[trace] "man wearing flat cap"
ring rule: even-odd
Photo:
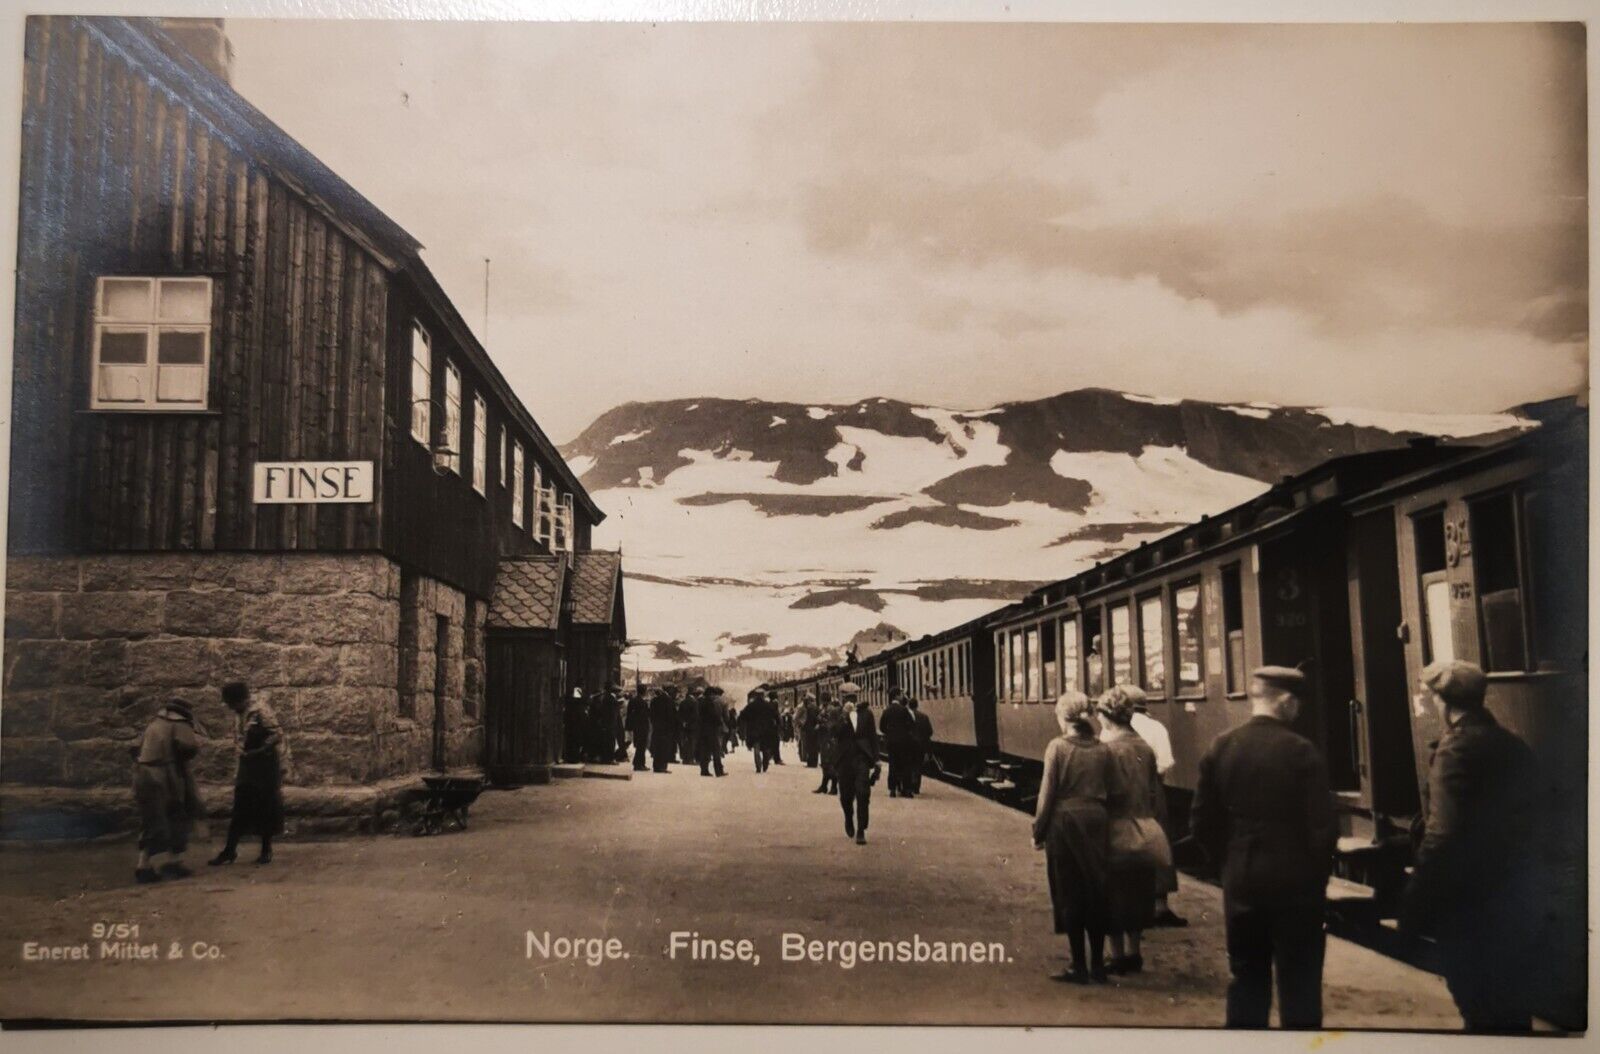
[[[1527,863],[1533,854],[1530,835],[1535,822],[1536,765],[1531,750],[1483,707],[1488,678],[1475,664],[1452,660],[1433,663],[1421,672],[1418,702],[1435,708],[1445,729],[1430,763],[1423,824],[1400,920],[1407,933],[1430,932],[1436,939],[1447,985],[1469,1030],[1499,1032],[1531,1030],[1529,973],[1533,964],[1530,932],[1538,900]]]
[[[696,756],[699,763],[702,776],[709,777],[713,775],[712,766],[716,777],[726,776],[723,764],[722,738],[724,730],[723,708],[720,699],[722,691],[719,687],[711,686],[695,696],[696,708]]]
[[[1191,811],[1192,836],[1221,867],[1230,976],[1225,1025],[1237,1028],[1266,1028],[1269,1022],[1274,972],[1277,978],[1280,1022],[1284,1028],[1320,1029],[1326,887],[1337,842],[1337,829],[1327,769],[1317,747],[1291,728],[1307,689],[1305,675],[1296,669],[1269,665],[1253,671],[1249,692],[1252,716],[1246,723],[1219,736],[1202,759]]]

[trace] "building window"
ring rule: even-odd
[[[1060,654],[1059,665],[1063,693],[1068,690],[1081,691],[1081,685],[1079,667],[1079,644],[1077,618],[1063,619],[1060,624]]]
[[[101,277],[97,283],[93,348],[91,407],[96,409],[204,411],[207,405],[211,327],[212,280],[202,278]]]
[[[444,434],[444,450],[441,455],[444,464],[453,472],[459,475],[461,470],[462,404],[461,374],[454,364],[447,361],[445,365]]]
[[[431,444],[431,341],[426,331],[417,325],[413,325],[411,348],[411,435],[417,442],[427,446]]]
[[[524,524],[524,458],[523,449],[520,443],[512,441],[512,471],[511,475],[512,495],[512,523],[519,528]]]
[[[1110,685],[1130,684],[1133,679],[1131,612],[1128,604],[1124,603],[1110,608]]]
[[[1246,660],[1243,618],[1242,573],[1240,564],[1233,564],[1221,569],[1221,580],[1225,650],[1225,692],[1230,695],[1243,694],[1245,690],[1244,681]]]
[[[1194,581],[1176,586],[1172,595],[1172,603],[1176,650],[1176,689],[1179,697],[1204,695],[1203,635],[1201,582]]]
[[[1166,695],[1165,638],[1161,597],[1158,593],[1139,599],[1139,628],[1141,643],[1142,667],[1142,688],[1151,695]]]
[[[503,488],[508,486],[510,478],[509,467],[509,439],[507,427],[503,424],[499,432],[499,480]]]
[[[554,551],[554,484],[547,488],[538,485],[540,480],[536,480],[535,500],[536,504],[535,535],[537,540],[549,550]]]
[[[561,493],[555,516],[555,531],[554,548],[558,551],[572,551],[573,547],[572,529],[573,517],[573,497],[571,493]]]
[[[487,454],[488,438],[487,405],[483,397],[475,394],[473,406],[473,425],[472,476],[474,489],[481,495],[487,495]]]

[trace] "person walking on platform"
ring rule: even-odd
[[[888,790],[890,798],[911,796],[910,777],[911,754],[914,748],[915,721],[902,700],[900,689],[896,688],[891,691],[890,698],[879,723],[884,745],[888,758]]]
[[[633,770],[642,772],[646,770],[647,754],[652,737],[651,704],[647,702],[643,688],[638,686],[628,699],[625,718],[625,730],[631,738],[633,749]]]
[[[574,686],[565,703],[563,709],[563,760],[569,763],[579,763],[585,760],[588,725],[588,710],[581,687]]]
[[[1107,983],[1103,945],[1110,925],[1108,893],[1109,807],[1120,803],[1122,796],[1118,769],[1107,746],[1099,741],[1089,718],[1093,707],[1087,696],[1071,690],[1058,698],[1055,710],[1061,734],[1047,746],[1033,826],[1033,846],[1045,852],[1055,932],[1068,937],[1071,960],[1068,970],[1052,975],[1053,980],[1074,984]]]
[[[1249,688],[1252,716],[1247,722],[1217,737],[1201,760],[1191,816],[1192,835],[1220,867],[1230,974],[1226,1011],[1227,1028],[1267,1028],[1276,971],[1280,1023],[1287,1029],[1321,1028],[1326,888],[1338,836],[1327,769],[1315,745],[1292,729],[1306,686],[1304,673],[1292,668],[1268,666],[1254,670]]]
[[[753,692],[742,714],[746,736],[754,757],[756,773],[765,773],[771,764],[777,739],[777,719],[774,703],[760,690]]]
[[[1118,685],[1105,694],[1098,705],[1103,721],[1099,739],[1109,748],[1124,794],[1108,804],[1109,844],[1110,973],[1137,973],[1143,970],[1141,936],[1154,918],[1157,886],[1173,868],[1172,851],[1165,832],[1166,804],[1154,750],[1131,727],[1137,704],[1146,697],[1142,689],[1132,685]]]
[[[821,782],[814,793],[825,794],[837,794],[839,789],[836,766],[839,748],[838,724],[843,718],[843,712],[831,703],[820,706],[816,718],[816,753],[821,773]]]
[[[839,797],[844,814],[844,825],[847,836],[853,836],[857,845],[865,845],[869,818],[870,793],[879,769],[879,746],[875,720],[870,708],[865,702],[858,702],[859,688],[848,681],[841,689],[845,701],[843,715],[837,726],[838,741],[836,766]]]
[[[1480,667],[1463,661],[1440,661],[1421,671],[1418,702],[1437,711],[1445,730],[1432,755],[1420,836],[1399,922],[1406,933],[1429,933],[1436,938],[1446,984],[1470,1032],[1531,1032],[1536,954],[1530,927],[1533,906],[1540,902],[1530,863],[1535,853],[1537,773],[1534,754],[1522,740],[1499,724],[1483,705],[1488,681]]]
[[[194,818],[202,813],[202,806],[191,764],[199,749],[192,711],[187,703],[174,698],[163,705],[149,723],[139,743],[131,749],[134,761],[133,792],[141,823],[135,879],[139,884],[186,877],[193,873],[183,862]],[[154,857],[164,854],[169,858],[158,870],[151,865]]]
[[[272,859],[272,839],[282,832],[284,824],[281,751],[283,738],[279,722],[270,706],[252,697],[244,682],[231,682],[222,688],[222,701],[236,715],[238,753],[233,805],[224,848],[208,863],[215,867],[236,861],[238,843],[244,835],[257,835],[261,841],[257,864],[269,864]]]
[[[771,763],[782,766],[784,763],[781,752],[781,746],[783,738],[781,720],[779,716],[779,698],[776,691],[768,690],[765,694],[769,709],[773,716],[774,722],[770,737],[770,751]]]
[[[815,696],[807,693],[797,718],[800,755],[807,767],[818,767],[820,762],[820,744],[819,746],[821,712]]]
[[[656,690],[650,702],[649,734],[652,768],[655,773],[670,773],[670,765],[675,755],[678,738],[676,686],[668,685]]]
[[[923,774],[932,745],[934,732],[931,720],[919,707],[919,701],[914,697],[908,696],[906,702],[914,720],[914,748],[912,757],[911,784],[911,797],[921,793]]]
[[[697,757],[702,776],[711,777],[713,764],[716,777],[726,776],[722,761],[722,738],[724,727],[723,711],[720,703],[721,689],[713,686],[702,691],[696,688]]]
[[[678,739],[677,748],[679,763],[687,765],[695,763],[697,754],[697,730],[699,722],[699,700],[703,690],[699,685],[688,687],[681,699],[677,700],[677,716]]]

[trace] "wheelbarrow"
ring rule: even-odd
[[[438,834],[448,829],[463,830],[467,828],[469,808],[483,790],[485,780],[480,777],[470,777],[437,775],[423,777],[425,789],[419,793],[411,831],[414,836]]]

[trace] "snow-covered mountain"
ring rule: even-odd
[[[1477,441],[1535,425],[1526,411],[1468,416],[1210,403],[1087,389],[984,409],[951,410],[874,397],[844,406],[708,398],[625,404],[604,414],[562,450],[608,516],[595,543],[625,550],[630,633],[647,644],[634,651],[644,668],[737,661],[760,670],[789,671],[832,660],[849,640],[869,630],[898,630],[914,636],[955,625],[1174,527],[1249,499],[1280,478],[1335,456],[1394,446],[1420,434]]]

